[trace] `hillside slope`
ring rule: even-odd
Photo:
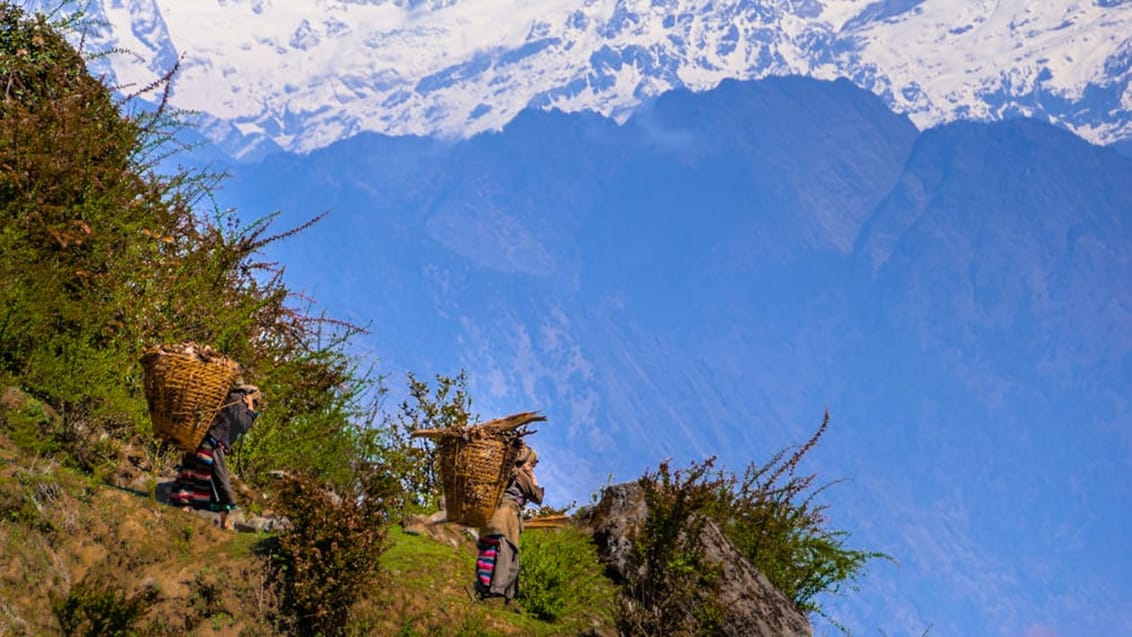
[[[40,457],[27,455],[8,438],[0,435],[0,592],[0,634],[84,634],[81,626],[112,632],[134,626],[152,634],[198,633],[269,634],[272,604],[267,593],[264,570],[252,553],[256,536],[224,532],[195,516],[160,504],[143,493],[111,487]]]
[[[24,450],[9,437],[0,433],[0,635],[103,634],[184,635],[279,635],[279,601],[273,589],[261,550],[272,540],[272,534],[223,531],[199,516],[159,503],[151,492],[115,487]],[[472,578],[475,546],[469,541],[453,547],[425,537],[410,536],[393,525],[388,546],[381,559],[383,586],[363,597],[350,633],[382,635],[543,635],[612,634],[611,628],[582,617],[564,617],[550,624],[493,603],[472,601],[462,585]],[[106,477],[110,481],[146,482],[146,474],[125,461],[120,474]]]

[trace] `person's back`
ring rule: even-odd
[[[256,386],[241,384],[230,390],[220,410],[204,438],[195,451],[184,454],[179,471],[169,498],[170,503],[189,509],[211,510],[219,513],[219,523],[224,528],[228,528],[228,512],[237,507],[236,494],[232,486],[226,459],[234,443],[251,428],[258,415],[260,392]]]

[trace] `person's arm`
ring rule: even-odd
[[[527,500],[536,504],[542,504],[545,491],[543,487],[539,485],[530,466],[525,465],[515,470],[514,475],[517,483]]]

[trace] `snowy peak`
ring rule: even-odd
[[[246,144],[267,142],[291,151],[309,151],[363,131],[462,137],[500,128],[526,107],[596,111],[621,121],[643,102],[674,88],[709,90],[723,80],[795,74],[827,79],[844,77],[881,96],[895,111],[908,114],[921,128],[956,119],[994,120],[1019,115],[1049,119],[1099,144],[1132,138],[1132,1],[1114,0],[1033,2],[1029,0],[885,0],[869,3],[852,0],[553,0],[535,3],[506,0],[322,0],[311,4],[264,0],[91,0],[92,17],[111,26],[97,31],[96,45],[128,49],[136,54],[104,58],[121,85],[142,85],[183,58],[174,87],[173,103],[206,114],[214,139],[240,140],[234,154],[247,152]]]

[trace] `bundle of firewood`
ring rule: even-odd
[[[418,430],[412,433],[412,437],[426,437],[437,440],[448,438],[457,438],[466,441],[490,437],[502,440],[518,439],[537,432],[537,430],[530,430],[526,426],[534,422],[545,421],[546,417],[534,411],[518,413],[486,422],[471,425],[465,424],[442,428]]]

